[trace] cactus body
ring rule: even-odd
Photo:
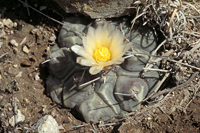
[[[91,23],[80,18],[72,18],[67,19],[60,32],[59,39],[58,37],[59,44],[53,47],[51,56],[50,54],[49,70],[50,74],[47,80],[47,93],[49,94],[53,101],[62,106],[69,108],[73,108],[82,115],[86,122],[98,123],[100,120],[105,121],[111,120],[113,118],[119,118],[124,116],[128,112],[135,111],[142,100],[151,92],[155,89],[157,84],[159,81],[159,73],[154,71],[149,71],[145,73],[142,73],[144,67],[149,60],[149,54],[155,49],[157,40],[152,29],[149,27],[134,27],[129,36],[128,35],[130,26],[128,25],[126,20],[121,20],[118,22],[101,20]],[[127,37],[133,44],[132,49],[133,47],[134,52],[145,54],[138,57],[134,56],[126,59],[122,64],[115,67],[104,75],[97,74],[92,76],[84,66],[82,66],[76,63],[76,59],[77,55],[70,50],[71,46],[76,45],[74,44],[82,45],[82,38],[81,40],[82,33],[86,33],[89,26],[97,27],[98,25],[103,23],[111,23],[122,30]],[[78,85],[88,82],[100,76],[99,80],[81,87]],[[159,63],[153,67],[158,68]]]

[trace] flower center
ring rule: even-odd
[[[110,60],[111,56],[111,54],[109,50],[108,49],[108,48],[101,46],[99,47],[95,50],[93,55],[94,55],[95,60],[102,62],[106,62]]]

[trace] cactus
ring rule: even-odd
[[[108,121],[114,118],[122,118],[127,113],[138,109],[141,101],[155,89],[157,84],[159,81],[159,73],[154,71],[148,71],[143,74],[143,69],[149,60],[149,54],[155,49],[157,40],[153,30],[147,26],[140,27],[134,26],[129,35],[130,25],[128,25],[128,20],[109,21],[103,20],[92,22],[82,18],[69,17],[71,18],[67,18],[60,32],[58,40],[59,44],[54,46],[52,49],[52,54],[50,55],[49,68],[50,75],[48,77],[46,82],[47,88],[47,92],[54,102],[67,108],[74,109],[81,114],[86,122],[97,123],[100,121]],[[145,53],[140,56],[133,56],[126,59],[123,63],[105,71],[105,73],[100,73],[95,75],[91,75],[86,67],[76,63],[77,55],[69,49],[74,45],[82,45],[82,39],[83,33],[87,34],[88,27],[92,26],[94,28],[103,23],[109,23],[120,29],[129,40],[133,43],[132,48],[136,53]],[[86,83],[100,76],[99,80],[80,86],[81,84]],[[159,63],[153,67],[158,68]]]

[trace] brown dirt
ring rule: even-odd
[[[4,18],[9,18],[18,23],[18,25],[22,25],[22,29],[13,28],[14,34],[10,35],[6,34],[7,38],[3,40],[4,44],[0,49],[0,55],[9,51],[9,54],[0,59],[0,118],[1,122],[0,129],[1,132],[12,131],[15,129],[7,124],[8,120],[13,114],[12,105],[13,97],[17,97],[17,106],[25,117],[25,122],[17,125],[22,128],[18,132],[25,130],[43,116],[47,114],[51,114],[55,118],[59,125],[61,125],[65,128],[60,132],[92,132],[92,125],[88,125],[78,128],[73,128],[73,126],[87,124],[77,119],[67,110],[59,107],[51,101],[51,99],[45,94],[45,79],[48,73],[44,64],[41,68],[40,63],[46,60],[46,59],[49,54],[49,50],[51,47],[48,40],[51,34],[53,33],[57,35],[61,26],[40,15],[34,11],[30,10],[31,16],[27,16],[27,11],[25,7],[17,1],[7,0],[7,2],[0,2],[0,9],[7,7]],[[152,109],[146,117],[136,114],[131,115],[117,125],[113,126],[106,126],[103,128],[99,128],[95,125],[96,129],[100,132],[167,132],[200,132],[200,97],[195,97],[192,101],[193,90],[199,83],[198,79],[194,79],[192,83],[186,87],[185,91],[180,91],[178,90],[169,96],[169,100],[165,101],[163,106],[155,106],[153,103],[143,106],[142,111],[146,108]],[[25,37],[27,37],[26,43],[20,46],[16,47],[11,46],[9,43],[11,39],[15,39],[19,44]],[[33,6],[36,2],[38,7],[41,5],[45,5],[49,6],[51,4],[46,4],[47,0],[40,2],[37,0],[29,4]],[[38,36],[36,34],[32,34],[31,30],[35,28],[42,28],[43,32]],[[49,9],[44,12],[54,17],[58,15]],[[27,46],[30,51],[26,53],[22,50],[24,46]],[[31,66],[24,66],[22,61],[26,61]],[[40,80],[35,80],[35,74],[40,76]],[[20,71],[22,73],[21,77],[16,77]],[[62,17],[56,17],[56,19],[61,20],[64,18]],[[167,112],[165,108],[171,108],[171,110]],[[191,99],[192,103],[188,104]],[[16,81],[16,85],[12,83]],[[174,107],[174,111],[172,111],[172,107]],[[192,88],[189,90],[186,88]]]

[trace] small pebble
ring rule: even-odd
[[[18,42],[17,44],[16,40],[12,39],[10,42],[11,45],[17,47],[18,47]]]
[[[36,34],[38,37],[40,36],[41,32],[39,31],[37,31]]]
[[[14,22],[13,25],[13,27],[17,27],[17,22]]]
[[[11,110],[12,112],[13,108],[9,106],[10,107],[7,107],[10,112]]]
[[[13,27],[13,23],[12,20],[8,19],[4,19],[3,22],[3,24],[9,28],[12,28]]]
[[[27,42],[26,45],[30,48],[34,46],[36,44],[33,42]]]
[[[50,42],[55,42],[56,38],[56,37],[53,33],[52,35],[49,39]]]
[[[37,74],[36,73],[35,78],[36,81],[40,79],[39,75]]]
[[[46,106],[42,106],[42,110],[40,111],[43,115],[48,114],[48,110],[47,110]]]
[[[60,132],[58,126],[58,124],[54,118],[50,115],[47,115],[43,117],[37,121],[38,122],[33,125],[36,129],[37,129],[39,133],[58,133]]]
[[[35,34],[40,30],[36,28],[34,29],[32,29],[31,32],[33,34]]]
[[[22,75],[22,71],[21,71],[15,76],[17,77],[21,77]]]
[[[151,120],[153,118],[149,117],[148,116],[147,120]]]
[[[55,109],[54,108],[51,112],[51,115],[55,118],[56,118],[58,113],[57,113]]]
[[[4,26],[2,22],[0,20],[0,28],[3,28]]]
[[[14,64],[13,67],[16,68],[19,66],[16,64]]]
[[[0,30],[0,38],[5,38],[5,31],[4,30]]]
[[[25,66],[28,67],[32,65],[27,61],[25,60],[20,64],[25,67]]]
[[[15,33],[14,32],[12,29],[10,32],[11,35]]]
[[[29,100],[25,98],[24,97],[23,102],[28,103],[29,103]]]
[[[27,46],[24,46],[23,48],[23,52],[28,53],[29,53],[29,50]]]
[[[178,38],[178,42],[180,45],[181,41],[181,38]]]
[[[20,110],[17,110],[17,119],[16,123],[20,121],[23,122],[25,120],[25,116],[22,114]],[[14,127],[15,125],[15,121],[14,116],[9,119],[9,124]]]
[[[4,42],[0,42],[0,49],[2,47],[3,43]]]
[[[28,77],[31,78],[34,76],[30,73],[29,75],[28,73]]]

